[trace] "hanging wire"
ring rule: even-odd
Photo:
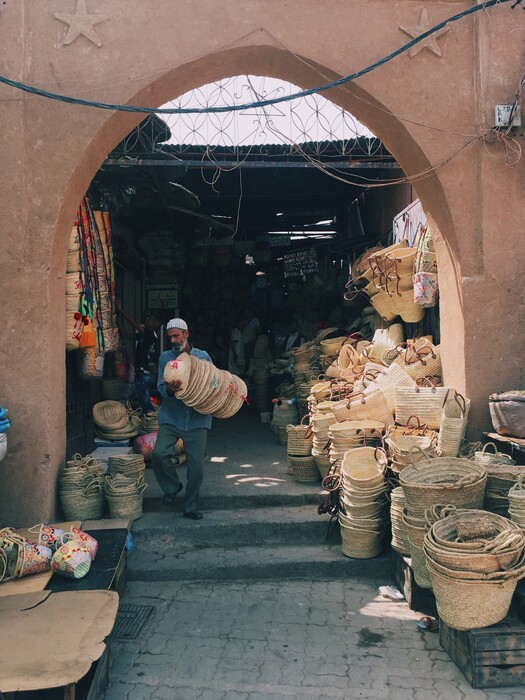
[[[486,0],[486,1],[449,17],[405,44],[398,49],[360,70],[336,80],[316,87],[300,91],[294,94],[262,100],[255,103],[231,105],[201,108],[155,108],[91,101],[51,92],[10,79],[4,76],[0,76],[0,83],[4,84],[31,94],[66,103],[116,111],[152,114],[183,114],[214,113],[238,111],[280,103],[321,92],[344,85],[377,69],[409,50],[448,25],[475,13],[497,5],[502,5],[513,0]],[[515,0],[511,10],[522,4],[523,0]]]

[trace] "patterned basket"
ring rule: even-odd
[[[288,464],[292,469],[293,475],[296,481],[301,482],[319,482],[321,477],[314,458],[312,457],[298,457],[288,456]]]

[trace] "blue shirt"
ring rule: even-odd
[[[180,430],[186,431],[205,428],[210,430],[212,423],[212,416],[201,414],[192,408],[187,406],[183,401],[167,394],[166,386],[164,383],[164,370],[168,361],[174,360],[181,354],[172,349],[161,353],[159,361],[157,389],[163,398],[159,415],[159,425],[164,424],[169,424]],[[205,351],[194,348],[192,348],[189,354],[193,355],[200,359],[207,361],[212,362],[209,354]]]

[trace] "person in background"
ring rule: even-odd
[[[230,345],[230,338],[232,321],[229,314],[225,313],[222,316],[216,328],[215,333],[213,346],[212,357],[214,364],[221,369],[227,369]]]
[[[242,321],[239,317],[234,324],[230,336],[228,363],[227,367],[229,372],[238,376],[244,375],[245,370],[245,348],[244,337],[241,329]]]
[[[202,514],[197,508],[199,495],[204,473],[204,462],[208,433],[212,424],[212,416],[199,413],[175,396],[181,385],[180,381],[164,383],[164,370],[167,363],[175,359],[184,351],[202,360],[212,362],[207,352],[193,347],[190,343],[187,323],[182,318],[174,318],[167,323],[167,336],[171,348],[160,355],[158,371],[158,390],[162,398],[159,416],[159,428],[156,442],[151,459],[154,472],[158,482],[165,494],[163,500],[165,504],[172,504],[183,487],[171,458],[175,454],[177,441],[182,439],[186,456],[187,476],[186,490],[184,496],[183,516],[196,520],[202,519]]]
[[[121,302],[117,300],[117,309],[125,320],[135,329],[135,351],[134,355],[135,375],[135,384],[139,406],[144,414],[154,410],[150,396],[150,374],[158,359],[159,353],[159,342],[158,331],[160,327],[160,323],[153,312],[145,312],[143,323],[137,321],[123,310]]]
[[[249,361],[253,356],[253,352],[256,340],[261,331],[261,324],[259,320],[255,315],[251,309],[247,307],[244,310],[241,328],[244,344],[244,354],[245,366],[249,366]]]
[[[305,342],[304,338],[300,333],[299,329],[300,325],[298,319],[294,318],[290,323],[288,336],[287,335],[284,347],[284,354],[301,345]]]

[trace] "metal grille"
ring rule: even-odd
[[[111,637],[117,640],[132,640],[137,639],[148,623],[153,617],[155,613],[155,607],[143,605],[120,605]]]
[[[327,149],[333,150],[335,141],[339,150],[338,157],[359,156],[374,157],[381,149],[381,142],[348,112],[329,101],[320,94],[313,94],[306,97],[264,107],[253,107],[235,112],[192,114],[161,115],[172,133],[169,142],[174,148],[174,153],[185,154],[197,145],[208,145],[208,155],[212,156],[214,151],[226,147],[242,154],[250,145],[285,144],[289,154],[297,154],[297,145],[308,143],[310,155],[320,158]],[[230,77],[197,88],[162,106],[178,108],[201,108],[250,103],[296,93],[301,89],[290,83],[271,78],[245,75]],[[138,132],[132,132],[122,144],[124,153],[145,147],[144,140],[139,141]],[[162,136],[157,128],[152,130],[150,145],[153,153],[157,151]]]

